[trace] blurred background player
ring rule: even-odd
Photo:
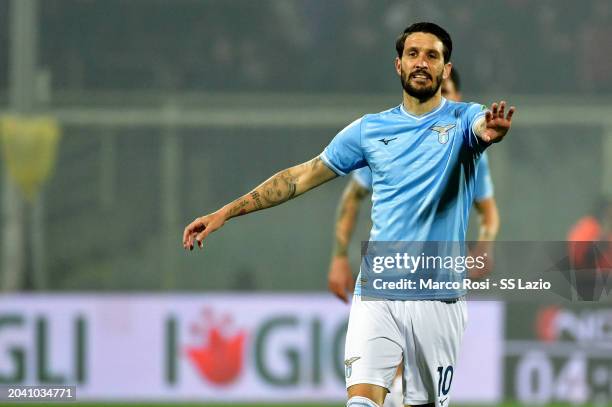
[[[372,176],[370,168],[366,166],[354,171],[344,191],[338,207],[335,229],[335,241],[328,277],[328,289],[344,302],[348,302],[348,294],[352,294],[354,287],[354,280],[348,256],[348,251],[361,203],[372,191]],[[490,173],[487,154],[485,151],[477,166],[474,196],[474,205],[479,215],[479,229],[478,240],[484,242],[491,242],[495,240],[499,229],[499,216],[497,204],[493,194],[494,188]],[[450,77],[442,82],[442,96],[449,100],[460,102],[462,99],[460,78],[457,68],[453,67]],[[389,407],[402,406],[403,402],[401,375],[401,364],[389,395],[385,401],[385,406]]]
[[[592,211],[581,218],[571,227],[567,235],[568,251],[570,266],[575,272],[577,294],[582,300],[592,301],[597,299],[597,285],[599,280],[607,281],[612,272],[612,199],[608,197],[601,197],[597,201]]]
[[[581,218],[573,225],[568,233],[567,241],[588,241],[592,242],[603,241],[607,242],[612,240],[612,198],[606,197],[602,197],[597,202],[593,211]]]

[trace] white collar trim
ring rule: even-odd
[[[444,97],[441,97],[441,102],[438,107],[431,111],[423,115],[417,116],[407,112],[403,104],[403,101],[400,105],[400,109],[403,114],[406,115],[415,120],[422,120],[436,113],[444,107],[447,101]]]

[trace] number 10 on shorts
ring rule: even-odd
[[[453,366],[447,366],[446,369],[441,366],[437,368],[438,376],[438,397],[445,396],[449,393],[453,377]]]

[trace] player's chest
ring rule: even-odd
[[[399,170],[430,165],[450,160],[458,152],[462,140],[457,121],[446,120],[439,120],[417,125],[398,125],[381,128],[371,132],[362,141],[369,165],[374,170],[391,170],[395,169]]]

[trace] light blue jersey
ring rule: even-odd
[[[393,242],[464,241],[467,232],[469,213],[474,197],[477,165],[488,143],[481,141],[474,133],[473,126],[485,112],[482,105],[454,102],[442,98],[440,105],[426,115],[416,116],[408,113],[402,105],[377,114],[366,115],[352,123],[341,131],[324,150],[320,157],[328,167],[338,174],[343,175],[362,167],[369,167],[372,174],[372,227],[369,241]],[[391,293],[387,298],[408,299],[456,298],[464,294],[464,290],[451,289],[432,296],[428,293],[412,292]],[[455,279],[453,275],[439,277],[443,279]]]
[[[494,193],[494,187],[490,173],[487,151],[485,151],[478,162],[476,170],[476,175],[474,196],[474,200],[477,202],[493,197]],[[370,168],[366,166],[358,169],[352,172],[351,175],[354,181],[364,188],[371,192],[372,192],[372,174]]]
[[[378,241],[464,241],[467,229],[469,211],[474,197],[476,166],[487,144],[478,139],[472,128],[477,119],[485,115],[482,105],[454,102],[442,98],[440,106],[427,114],[420,116],[411,115],[401,106],[376,114],[366,115],[347,126],[333,139],[320,156],[324,163],[339,175],[344,175],[358,168],[369,166],[372,172],[372,228],[369,240]]]

